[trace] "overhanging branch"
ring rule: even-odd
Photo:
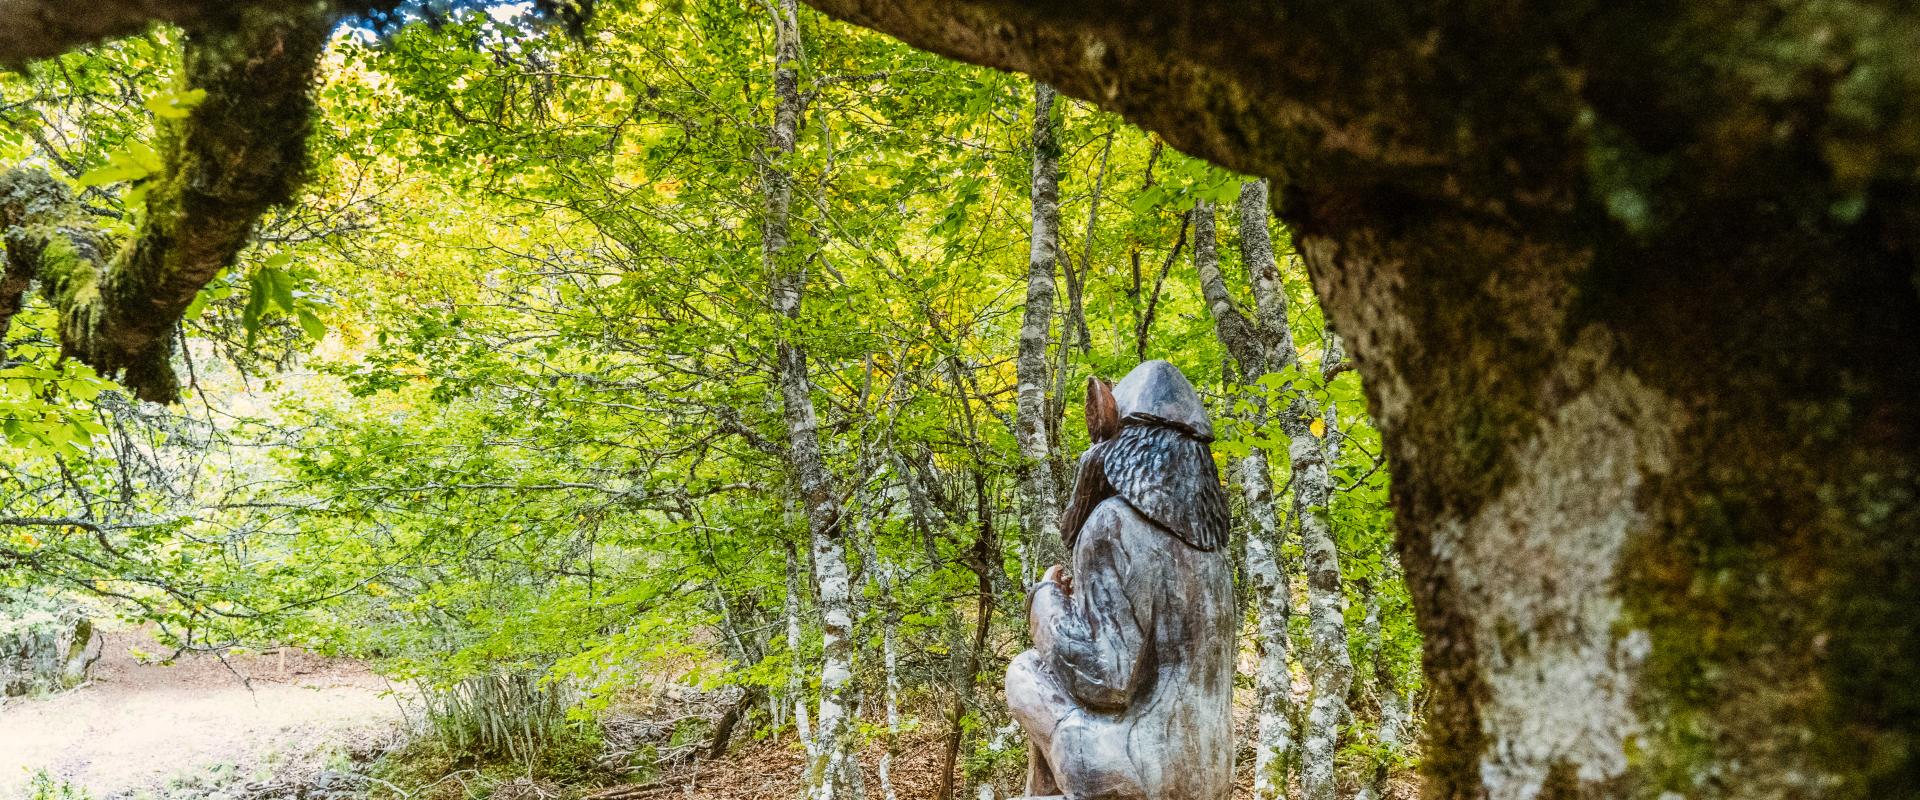
[[[9,321],[27,280],[36,280],[59,312],[63,352],[121,381],[143,399],[170,403],[179,393],[171,363],[174,327],[199,290],[238,255],[262,212],[291,198],[303,175],[312,106],[308,92],[334,17],[312,8],[300,11],[246,11],[236,26],[188,34],[179,88],[205,91],[205,99],[181,121],[163,121],[158,136],[164,169],[147,180],[147,210],[132,241],[116,251],[109,239],[79,213],[65,187],[38,170],[18,168],[0,177],[0,217],[8,247],[8,268],[0,290],[0,324]]]

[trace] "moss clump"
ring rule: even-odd
[[[20,591],[0,592],[0,697],[66,689],[86,680],[87,669],[99,655],[101,644],[91,623],[80,608],[71,602],[57,596]]]

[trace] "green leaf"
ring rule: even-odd
[[[1168,196],[1166,190],[1162,187],[1158,185],[1146,188],[1130,202],[1129,207],[1132,212],[1137,215],[1144,215],[1166,201]]]
[[[288,272],[281,269],[262,270],[268,274],[270,287],[272,292],[271,298],[283,311],[291,313],[294,309],[294,300],[295,278]]]
[[[149,97],[144,104],[148,110],[161,119],[179,119],[187,117],[192,109],[205,100],[207,92],[203,89],[191,89],[160,92]]]
[[[126,149],[109,153],[107,164],[84,173],[76,182],[83,187],[99,186],[128,181],[138,181],[163,170],[163,161],[152,147],[142,142],[133,141],[128,143]]]
[[[302,307],[297,313],[299,323],[310,339],[317,341],[323,338],[326,332],[326,326],[313,311]]]
[[[241,319],[243,329],[247,336],[248,344],[252,344],[257,333],[265,308],[269,291],[263,284],[263,275],[257,271],[250,279],[250,290],[247,302],[242,312]]]

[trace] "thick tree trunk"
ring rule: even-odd
[[[90,0],[82,11],[68,0],[0,0],[0,65],[15,66],[32,59],[50,57],[109,38],[141,33],[156,22],[172,23],[194,30],[232,28],[250,14],[279,12],[293,4],[280,0]],[[391,9],[399,0],[348,0],[327,4],[342,12]]]
[[[1054,281],[1058,259],[1059,227],[1057,118],[1053,110],[1055,92],[1043,83],[1035,85],[1034,121],[1031,142],[1032,152],[1030,253],[1026,298],[1016,358],[1017,393],[1016,432],[1022,460],[1020,475],[1026,537],[1031,549],[1034,570],[1065,561],[1065,550],[1059,534],[1058,484],[1053,474],[1054,463],[1049,454],[1047,428],[1047,354],[1055,294]],[[1022,574],[1022,586],[1038,578],[1037,574]]]
[[[1920,11],[1872,4],[1438,5],[1185,2],[809,0],[832,13],[956,57],[1031,73],[1066,93],[1096,100],[1195,154],[1287,181],[1279,203],[1335,327],[1347,337],[1387,445],[1400,546],[1425,638],[1431,693],[1426,790],[1431,797],[1898,797],[1920,779],[1920,515],[1920,293],[1915,286],[1920,230],[1920,61]]]

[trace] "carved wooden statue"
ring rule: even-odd
[[[1231,571],[1224,549],[1229,529],[1227,502],[1208,449],[1212,428],[1196,392],[1178,369],[1161,360],[1141,364],[1111,390],[1099,380],[1090,381],[1086,414],[1094,445],[1081,457],[1073,501],[1063,516],[1063,533],[1072,558],[1071,579],[1056,564],[1032,590],[1029,611],[1034,647],[1017,657],[1007,672],[1006,694],[1012,712],[1031,740],[1028,795],[1063,795],[1074,800],[1134,798],[1153,800],[1227,800],[1232,782],[1231,698],[1236,627]]]

